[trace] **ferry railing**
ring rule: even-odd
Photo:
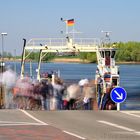
[[[96,38],[75,38],[73,42],[74,44],[83,45],[89,45],[87,46],[94,45],[99,45],[100,43],[100,39]]]
[[[34,38],[28,41],[26,46],[42,46],[40,45],[44,46],[46,45],[49,46],[65,46],[66,44],[66,39],[64,38]]]
[[[69,38],[34,38],[28,41],[26,46],[67,46],[68,41],[69,43]],[[77,45],[91,46],[92,45],[100,45],[100,40],[97,38],[76,38],[72,40],[72,45],[76,44]]]

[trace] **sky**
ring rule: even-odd
[[[111,35],[110,37],[112,42],[118,42],[123,41],[121,42],[134,41],[140,41],[140,16],[139,18],[140,10],[140,0],[0,0],[0,33],[5,32],[9,35],[4,36],[4,51],[12,52],[13,56],[16,49],[17,55],[21,55],[23,46],[23,38],[27,38],[27,41],[33,38],[53,38],[60,37],[58,38],[65,37],[60,32],[65,30],[65,23],[60,21],[61,17],[65,19],[70,19],[74,18],[75,22],[75,30],[83,32],[76,37],[86,37],[101,38],[102,36],[101,30],[107,31],[111,31]],[[0,39],[0,51],[2,47],[2,39]]]

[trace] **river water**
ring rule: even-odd
[[[121,109],[124,110],[140,110],[140,65],[131,64],[127,65],[121,64],[123,65],[119,65],[120,73],[120,86],[124,88],[127,92],[127,98],[125,102],[121,103]],[[62,79],[73,82],[77,82],[81,79],[86,78],[90,79],[94,79],[95,75],[96,67],[98,65],[94,64],[88,64],[70,63],[42,63],[41,66],[41,73],[46,72],[56,71],[60,71],[60,76],[61,74]],[[16,69],[17,74],[20,74],[21,64],[22,63],[16,62],[6,62],[6,65],[8,65],[14,69]],[[37,63],[33,63],[31,64],[32,68],[33,78],[36,78],[36,75]],[[25,74],[30,75],[30,63],[26,63],[25,68]]]

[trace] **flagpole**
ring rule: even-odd
[[[68,26],[66,22],[66,35],[68,35]],[[66,21],[67,22],[67,21]]]
[[[73,40],[74,42],[75,34],[74,36],[75,29],[73,24]]]
[[[68,35],[68,28],[67,21],[69,20],[64,20],[62,17],[60,20],[66,23],[65,30],[65,34]]]

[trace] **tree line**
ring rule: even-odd
[[[130,41],[125,43],[123,42],[116,43],[110,44],[110,45],[117,49],[116,54],[116,61],[119,62],[140,62],[140,42],[134,42]],[[89,60],[89,61],[94,63],[95,62],[97,61],[96,56],[96,54],[94,53],[80,53],[79,56],[80,58],[84,60],[84,59]]]
[[[132,62],[132,61],[136,62],[140,62],[140,42],[133,42],[132,41],[125,43],[121,42],[117,43],[116,48],[118,49],[117,52],[116,56],[116,60],[120,62],[120,61],[124,62],[122,61],[128,62]]]
[[[8,59],[13,58],[12,54],[9,52],[4,51],[2,55],[2,53],[0,53],[0,57],[6,58],[10,58]]]

